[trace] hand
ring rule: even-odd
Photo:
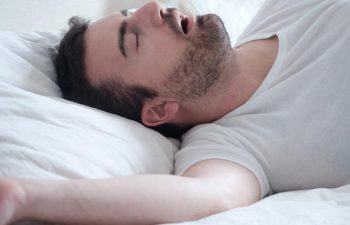
[[[9,225],[16,220],[18,209],[20,205],[20,204],[24,202],[24,193],[21,188],[19,183],[14,180],[6,179],[0,179],[0,225]]]

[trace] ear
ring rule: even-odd
[[[143,124],[150,127],[155,126],[157,126],[168,122],[173,119],[179,110],[179,103],[175,101],[167,101],[151,100],[145,102],[141,113],[141,119]]]

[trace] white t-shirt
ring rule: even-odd
[[[190,130],[184,137],[182,149],[176,154],[176,174],[181,174],[193,164],[206,159],[224,159],[243,165],[255,174],[260,183],[262,197],[269,193],[301,189],[307,189],[319,187],[334,187],[350,183],[350,1],[323,0],[267,0],[240,37],[236,46],[255,40],[268,38],[276,34],[279,40],[279,51],[271,70],[261,85],[246,103],[213,123],[200,125]]]

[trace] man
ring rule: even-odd
[[[73,27],[62,42],[56,62],[59,83],[66,98],[140,121],[146,126],[153,127],[167,135],[175,136],[199,123],[183,137],[183,148],[176,156],[176,175],[153,175],[115,178],[99,180],[50,181],[4,180],[0,183],[0,225],[26,218],[76,224],[154,224],[190,220],[253,203],[273,192],[322,187],[334,187],[350,183],[350,141],[348,137],[350,129],[349,73],[346,68],[350,62],[349,1],[330,1],[312,0],[294,1],[272,0],[266,2],[240,37],[235,47],[230,49],[228,37],[220,20],[214,15],[192,18],[176,10],[164,10],[155,2],[151,2],[130,15],[115,14],[89,25],[79,25],[74,21]],[[80,57],[84,63],[76,62]]]

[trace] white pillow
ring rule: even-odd
[[[110,114],[65,100],[61,98],[61,93],[55,82],[55,76],[50,56],[61,35],[57,33],[22,33],[0,32],[0,156],[0,176],[5,177],[39,178],[44,179],[85,178],[97,178],[152,173],[159,173],[168,174],[173,172],[173,157],[178,148],[177,143],[135,122]]]

